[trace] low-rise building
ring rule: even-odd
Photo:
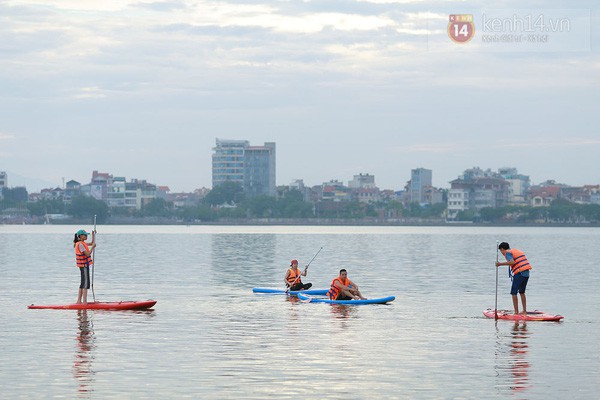
[[[503,207],[508,203],[509,183],[497,174],[488,169],[484,171],[479,168],[474,168],[468,170],[459,178],[450,182],[451,186],[448,192],[447,205],[447,218],[450,220],[455,220],[459,212],[469,210],[477,211],[483,208],[491,207],[489,208]]]

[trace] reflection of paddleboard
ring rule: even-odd
[[[517,314],[516,316],[512,311],[506,310],[497,310],[498,319],[512,320],[519,321],[559,321],[564,318],[564,316],[545,313],[541,311],[537,310],[528,312],[527,315]],[[483,313],[486,317],[494,319],[495,317],[495,310],[489,308],[483,311]]]
[[[288,291],[287,294],[292,295],[296,295],[299,293],[310,295],[326,295],[329,289],[307,289],[309,290],[295,291]],[[252,289],[254,293],[277,294],[286,294],[286,290],[256,287]]]
[[[305,301],[314,302],[333,304],[352,305],[380,304],[384,304],[395,300],[395,296],[391,296],[380,298],[369,299],[361,300],[331,300],[327,298],[322,298],[312,297],[307,295],[303,293],[298,293],[298,298]]]
[[[30,309],[62,309],[85,310],[133,310],[148,309],[154,306],[157,301],[153,300],[146,300],[144,301],[131,301],[109,302],[89,302],[85,304],[81,303],[58,305],[31,305],[27,307]]]

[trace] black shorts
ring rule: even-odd
[[[343,295],[345,294],[340,293],[335,300],[353,300],[353,298]]]
[[[79,288],[82,289],[89,289],[90,287],[90,277],[89,266],[84,266],[86,267],[79,267],[80,272],[81,276],[81,280]]]
[[[306,290],[312,287],[312,283],[308,283],[304,284],[300,282],[291,287],[289,290],[294,291]]]

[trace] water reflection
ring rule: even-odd
[[[514,324],[511,334],[511,347],[510,351],[511,357],[511,369],[513,380],[513,390],[519,392],[524,391],[530,387],[529,382],[529,371],[530,365],[527,359],[529,334],[527,330],[527,326],[525,321],[521,323],[517,321]]]
[[[94,357],[93,353],[95,346],[95,337],[93,327],[93,321],[91,317],[86,310],[77,310],[78,329],[76,339],[77,344],[73,369],[73,375],[78,384],[78,391],[80,396],[90,394],[93,390],[92,385],[94,372],[92,368],[92,361]]]
[[[330,307],[333,316],[338,319],[346,319],[356,314],[357,310],[356,306],[352,306],[337,304],[331,304]]]
[[[497,387],[502,390],[510,390],[513,394],[526,392],[531,386],[529,378],[530,363],[528,359],[529,343],[531,334],[527,328],[527,323],[524,321],[515,321],[509,332],[502,333],[497,327],[496,367],[500,381]]]
[[[263,279],[265,274],[270,275],[274,267],[273,262],[275,257],[274,250],[276,246],[276,240],[275,235],[266,234],[264,235],[216,234],[211,236],[211,244],[212,260],[211,267],[213,279],[217,282],[237,286],[255,286]],[[281,266],[281,283],[286,269]]]

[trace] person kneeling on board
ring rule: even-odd
[[[312,283],[308,283],[304,284],[301,280],[301,276],[307,276],[307,267],[301,272],[298,268],[298,260],[292,260],[290,267],[286,272],[284,279],[284,281],[288,290],[295,291],[306,290],[312,287]]]
[[[519,313],[517,293],[519,293],[522,304],[522,314],[527,315],[525,290],[527,285],[532,267],[523,252],[517,249],[510,249],[508,242],[501,242],[498,247],[500,251],[507,261],[505,262],[496,262],[496,267],[507,265],[509,266],[509,275],[512,280],[511,292],[515,315]]]
[[[365,300],[366,298],[362,296],[358,286],[349,279],[347,277],[347,273],[346,269],[341,269],[338,277],[337,277],[332,281],[330,289],[327,294],[331,300],[358,300],[360,299]]]

